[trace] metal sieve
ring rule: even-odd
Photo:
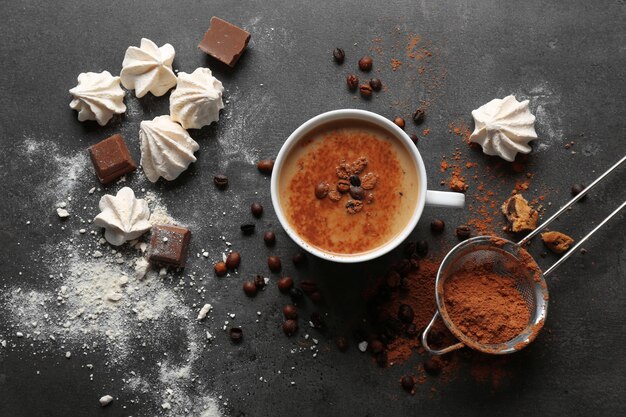
[[[467,346],[480,352],[492,354],[507,354],[519,351],[534,340],[542,327],[547,315],[548,299],[548,291],[545,278],[573,254],[589,238],[606,223],[626,206],[625,201],[543,273],[534,260],[523,247],[565,211],[580,199],[610,173],[626,160],[626,155],[538,227],[518,243],[504,239],[490,236],[478,236],[460,243],[451,250],[442,261],[436,278],[435,291],[437,310],[422,334],[422,343],[425,349],[434,355],[441,355]],[[492,265],[493,271],[502,276],[511,277],[530,311],[530,318],[524,330],[513,338],[503,343],[493,344],[481,343],[461,331],[450,318],[444,300],[444,283],[468,263],[486,265]],[[439,316],[451,333],[458,339],[457,343],[441,349],[432,349],[427,340],[434,324]]]

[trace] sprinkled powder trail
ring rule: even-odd
[[[199,306],[186,304],[181,291],[189,281],[203,279],[192,274],[175,278],[164,270],[149,270],[145,277],[136,276],[135,264],[144,258],[147,245],[146,236],[119,247],[111,246],[101,237],[101,230],[90,222],[98,211],[97,202],[103,193],[99,188],[93,190],[81,184],[80,178],[88,178],[89,161],[85,153],[65,158],[55,143],[27,138],[20,149],[30,163],[37,164],[47,153],[50,161],[47,166],[51,179],[45,186],[55,186],[39,196],[40,204],[52,204],[51,212],[60,198],[66,205],[72,216],[59,227],[71,232],[64,240],[44,244],[32,257],[38,261],[41,286],[29,289],[18,281],[0,295],[1,309],[8,321],[0,336],[4,349],[21,350],[23,341],[41,355],[58,355],[72,361],[73,357],[105,354],[108,361],[97,370],[91,365],[90,379],[99,381],[108,374],[104,367],[131,368],[147,342],[151,346],[166,345],[171,336],[170,328],[179,329],[184,346],[174,358],[156,362],[156,375],[144,375],[148,370],[138,366],[119,388],[119,392],[107,392],[114,397],[127,391],[135,395],[139,393],[152,401],[146,408],[158,409],[164,415],[192,415],[214,417],[222,415],[217,397],[204,388],[194,370],[203,350],[211,346],[205,334],[217,332],[210,314],[200,328],[195,319]],[[147,200],[152,213],[151,223],[182,224],[172,218],[154,191],[146,191],[137,196]],[[88,205],[78,204],[86,195],[91,201]],[[204,300],[204,289],[197,291]]]

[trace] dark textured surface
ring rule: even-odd
[[[576,255],[550,280],[551,302],[546,329],[536,342],[505,365],[512,375],[498,391],[479,383],[462,370],[454,381],[446,383],[431,378],[411,397],[402,392],[397,381],[423,358],[416,356],[407,363],[382,370],[353,346],[347,353],[337,352],[328,336],[351,333],[363,317],[360,296],[366,270],[385,269],[388,258],[366,266],[338,267],[312,260],[299,272],[287,261],[297,249],[280,230],[276,249],[265,249],[259,231],[254,238],[239,236],[239,223],[251,220],[249,204],[259,199],[267,210],[256,229],[280,229],[270,208],[269,183],[254,167],[253,160],[274,156],[289,133],[307,119],[323,111],[345,107],[365,108],[389,117],[408,116],[420,99],[431,101],[425,126],[432,132],[419,143],[433,189],[442,189],[438,167],[441,155],[451,155],[456,146],[482,167],[488,162],[479,152],[470,152],[447,127],[455,119],[471,123],[470,111],[493,98],[512,94],[531,100],[541,144],[530,157],[528,167],[535,175],[528,195],[547,194],[548,214],[568,199],[571,184],[588,182],[625,152],[625,8],[624,1],[513,2],[483,1],[322,2],[182,1],[170,2],[82,2],[2,1],[1,49],[3,82],[0,97],[0,291],[57,284],[43,279],[56,260],[40,256],[43,247],[66,240],[80,225],[71,218],[63,231],[54,210],[56,195],[39,191],[55,186],[54,174],[42,158],[29,159],[24,150],[25,140],[57,143],[59,154],[72,156],[113,133],[123,133],[135,158],[139,160],[137,132],[140,121],[167,113],[168,97],[137,100],[131,92],[125,98],[130,111],[103,127],[77,121],[67,92],[80,72],[108,70],[118,75],[125,49],[147,36],[159,45],[169,41],[176,49],[175,68],[187,72],[208,65],[226,86],[228,103],[219,124],[191,133],[201,146],[197,162],[174,183],[147,184],[140,169],[125,184],[156,189],[175,219],[194,224],[191,253],[210,247],[213,260],[221,253],[220,236],[225,233],[244,256],[240,276],[268,272],[264,259],[270,252],[284,257],[285,273],[319,279],[325,291],[330,332],[319,336],[323,346],[317,358],[308,353],[289,354],[299,339],[287,339],[280,329],[280,308],[287,300],[272,287],[252,301],[243,296],[239,276],[229,285],[213,279],[208,262],[190,259],[188,270],[209,276],[205,284],[219,317],[211,324],[220,342],[203,350],[193,369],[198,378],[191,390],[214,392],[229,401],[223,412],[233,416],[306,415],[623,415],[626,411],[626,362],[623,351],[626,340],[626,251],[623,214],[586,245],[588,255]],[[107,356],[100,350],[82,358],[79,350],[67,361],[60,347],[16,338],[11,310],[0,306],[0,338],[9,341],[10,348],[0,348],[0,416],[157,415],[161,403],[123,388],[129,369],[152,376],[154,363],[166,351],[173,357],[185,350],[175,327],[166,333],[171,341],[146,348],[147,361],[132,361],[124,367],[107,366]],[[233,71],[221,66],[197,50],[197,44],[213,14],[240,25],[252,33],[250,46]],[[624,199],[623,168],[558,222],[559,229],[577,238]],[[367,103],[345,92],[345,76],[376,39],[380,38],[385,57],[373,65],[388,89]],[[427,84],[405,67],[392,73],[388,60],[404,54],[405,34],[418,33],[433,52],[427,75],[446,74]],[[451,226],[440,239],[429,236],[428,223],[435,215],[452,226],[471,218],[469,212],[427,209],[413,236],[428,239],[434,249],[454,242]],[[87,218],[97,215],[97,198],[86,193],[98,180],[89,170],[79,180],[80,192],[73,194]],[[248,329],[243,344],[233,346],[218,328],[226,311],[238,313],[237,323]],[[228,192],[219,193],[212,184],[212,176],[221,171],[232,178]],[[510,174],[496,192],[503,200],[523,174]],[[337,46],[345,47],[347,58],[343,68],[331,63],[331,50]],[[101,410],[96,400],[106,392],[117,397],[113,405]],[[189,305],[197,301],[191,288],[182,295]],[[535,241],[531,251],[536,255],[544,249]],[[258,310],[264,312],[259,324],[253,325]],[[571,139],[577,143],[570,151],[563,147]],[[83,368],[87,362],[96,365],[93,371]],[[309,302],[302,315],[315,309]],[[555,258],[539,259],[544,266]]]

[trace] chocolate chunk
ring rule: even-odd
[[[187,254],[191,233],[188,229],[180,227],[165,225],[155,225],[152,230],[152,235],[150,245],[150,252],[149,259],[151,263],[161,266],[184,267],[186,263]]]
[[[215,16],[211,18],[209,28],[198,46],[202,51],[229,66],[234,67],[247,45],[251,37],[250,33]]]
[[[116,134],[88,148],[90,156],[100,182],[103,184],[107,184],[128,173],[134,171],[137,167],[130,154],[124,140],[121,135]]]

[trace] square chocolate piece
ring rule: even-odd
[[[88,148],[90,156],[98,177],[102,184],[107,184],[128,173],[135,170],[137,166],[133,160],[126,145],[124,140],[121,135],[116,134]]]
[[[198,46],[202,51],[229,66],[233,68],[245,49],[251,37],[250,33],[215,16],[211,18],[209,28]]]
[[[149,261],[156,265],[163,266],[178,267],[183,268],[186,264],[187,254],[191,233],[188,229],[184,228],[166,225],[157,225],[152,228],[152,233],[150,245],[150,250]]]

